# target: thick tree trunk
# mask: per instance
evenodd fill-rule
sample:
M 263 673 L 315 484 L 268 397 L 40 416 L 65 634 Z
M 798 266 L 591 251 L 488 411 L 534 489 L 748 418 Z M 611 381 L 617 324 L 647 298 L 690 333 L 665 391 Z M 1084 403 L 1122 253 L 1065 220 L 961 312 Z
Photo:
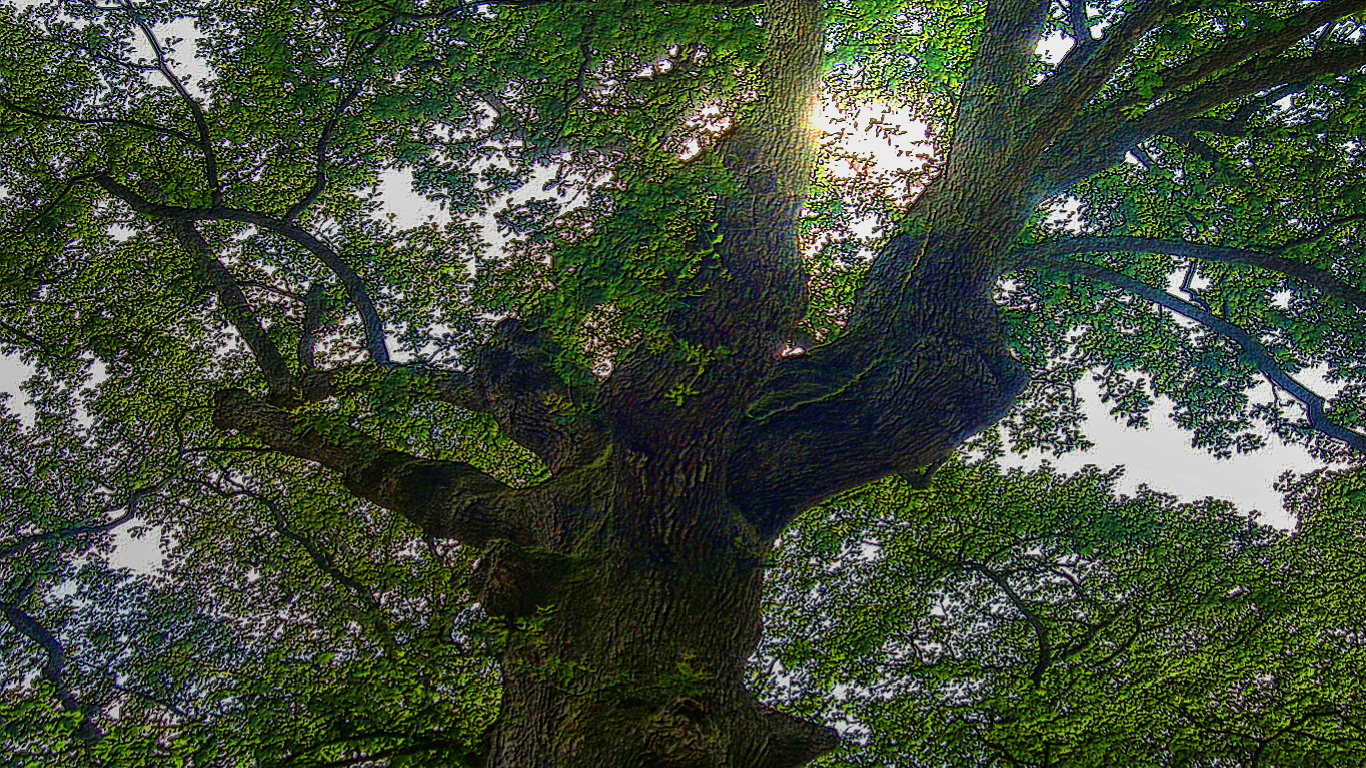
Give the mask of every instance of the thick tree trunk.
M 737 191 L 718 197 L 706 244 L 697 282 L 666 320 L 672 333 L 621 349 L 605 382 L 566 370 L 555 339 L 534 318 L 502 320 L 469 371 L 416 377 L 437 399 L 489 414 L 510 437 L 542 458 L 553 477 L 534 488 L 513 488 L 465 463 L 427 459 L 391 449 L 349 426 L 290 411 L 299 393 L 339 386 L 289 382 L 265 404 L 236 389 L 218 393 L 215 424 L 256 436 L 278 450 L 332 467 L 355 494 L 401 513 L 432 535 L 487 549 L 480 566 L 482 605 L 506 628 L 501 713 L 487 740 L 488 768 L 796 768 L 838 745 L 835 730 L 765 709 L 744 686 L 744 665 L 760 640 L 763 564 L 769 545 L 796 515 L 836 493 L 933 462 L 1006 411 L 1026 381 L 1004 342 L 991 292 L 1005 254 L 1026 218 L 1025 187 L 1033 164 L 1012 159 L 1014 138 L 1023 84 L 1003 88 L 986 74 L 969 83 L 947 172 L 920 199 L 874 262 L 842 336 L 799 357 L 776 357 L 787 330 L 806 313 L 806 297 L 797 226 L 815 151 L 806 117 L 821 69 L 824 5 L 817 0 L 776 0 L 766 4 L 765 87 L 734 131 L 712 148 Z M 1034 0 L 1008 0 L 990 5 L 980 54 L 987 72 L 1026 70 L 1045 7 Z
M 503 620 L 508 633 L 502 663 L 504 688 L 499 721 L 490 735 L 489 768 L 629 768 L 788 768 L 802 765 L 839 743 L 834 730 L 792 718 L 760 705 L 744 685 L 744 666 L 761 636 L 760 603 L 764 546 L 716 490 L 700 487 L 692 500 L 674 492 L 666 498 L 637 498 L 633 509 L 618 495 L 613 510 L 602 510 L 590 532 L 565 553 L 495 541 L 480 565 L 485 609 Z M 607 469 L 609 475 L 635 474 L 642 456 Z M 693 508 L 687 519 L 675 514 L 680 504 Z M 714 504 L 710 510 L 695 509 L 700 498 Z

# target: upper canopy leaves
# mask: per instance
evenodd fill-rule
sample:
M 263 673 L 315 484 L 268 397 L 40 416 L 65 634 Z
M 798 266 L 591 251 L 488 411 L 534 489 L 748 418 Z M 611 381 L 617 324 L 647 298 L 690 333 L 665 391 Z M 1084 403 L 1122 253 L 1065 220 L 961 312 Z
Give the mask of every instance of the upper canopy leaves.
M 774 127 L 807 108 L 796 48 L 821 26 L 778 3 L 602 0 L 573 7 L 544 2 L 271 4 L 73 3 L 10 10 L 0 29 L 0 103 L 6 131 L 0 210 L 7 224 L 3 338 L 47 366 L 96 356 L 124 392 L 144 392 L 164 377 L 266 385 L 281 406 L 306 375 L 359 361 L 473 365 L 488 313 L 519 316 L 554 372 L 532 398 L 558 444 L 592 444 L 600 381 L 615 362 L 621 402 L 661 402 L 703 413 L 722 392 L 784 414 L 811 402 L 768 360 L 785 342 L 813 335 L 831 351 L 801 364 L 841 392 L 865 359 L 906 353 L 911 328 L 922 341 L 990 323 L 974 303 L 996 291 L 1013 351 L 1035 380 L 1007 424 L 1018 447 L 1077 445 L 1071 384 L 1094 369 L 1119 415 L 1140 423 L 1157 396 L 1171 397 L 1196 443 L 1221 453 L 1258 447 L 1267 429 L 1333 457 L 1362 442 L 1359 226 L 1362 220 L 1359 2 L 1109 2 L 1083 7 L 1018 0 L 977 4 L 882 2 L 824 4 L 824 86 L 836 104 L 904 104 L 927 125 L 923 162 L 883 186 L 868 163 L 838 173 L 817 158 L 811 195 L 805 193 L 805 158 L 780 159 L 801 137 Z M 417 226 L 390 216 L 373 191 L 379 181 L 402 184 L 407 175 L 446 212 Z M 476 385 L 425 369 L 447 401 L 482 410 L 514 397 L 508 376 Z M 891 367 L 881 395 L 849 392 L 850 402 L 884 413 L 898 397 Z M 775 420 L 740 439 L 749 450 L 796 434 Z M 1340 391 L 1318 393 L 1294 377 L 1318 367 Z M 852 327 L 881 335 L 876 350 L 836 338 Z M 210 318 L 210 294 L 235 331 L 225 336 Z M 905 447 L 903 461 L 925 460 L 934 449 Z M 494 413 L 505 434 L 533 435 Z M 935 289 L 941 272 L 968 287 Z M 811 296 L 805 331 L 791 327 Z M 826 480 L 802 499 L 833 492 Z M 1070 209 L 1068 227 L 1049 212 Z

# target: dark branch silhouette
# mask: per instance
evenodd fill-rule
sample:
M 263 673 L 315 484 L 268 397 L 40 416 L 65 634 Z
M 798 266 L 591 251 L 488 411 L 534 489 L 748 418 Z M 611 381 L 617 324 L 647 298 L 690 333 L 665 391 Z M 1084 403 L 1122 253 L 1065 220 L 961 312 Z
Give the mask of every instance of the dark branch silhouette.
M 307 231 L 284 220 L 255 212 L 221 206 L 206 208 L 186 208 L 148 201 L 108 175 L 101 173 L 93 178 L 103 188 L 130 206 L 136 212 L 166 221 L 191 221 L 206 220 L 233 221 L 251 224 L 284 237 L 313 254 L 336 276 L 346 289 L 352 304 L 360 315 L 366 341 L 367 352 L 374 362 L 387 363 L 389 359 L 384 327 L 367 288 L 363 281 L 337 252 Z
M 1246 360 L 1275 385 L 1296 398 L 1304 407 L 1311 426 L 1323 435 L 1345 443 L 1359 453 L 1366 454 L 1366 436 L 1335 423 L 1325 413 L 1326 399 L 1307 388 L 1284 370 L 1255 336 L 1243 329 L 1191 303 L 1129 276 L 1093 264 L 1057 257 L 1047 257 L 1046 266 L 1104 282 L 1171 310 L 1203 325 L 1239 346 Z
M 1161 239 L 1117 236 L 1074 237 L 1041 243 L 1021 248 L 1015 252 L 1018 266 L 1048 263 L 1056 257 L 1089 253 L 1158 253 L 1206 262 L 1245 265 L 1277 273 L 1312 286 L 1325 294 L 1352 304 L 1362 311 L 1366 311 L 1366 291 L 1347 284 L 1327 270 L 1265 251 Z

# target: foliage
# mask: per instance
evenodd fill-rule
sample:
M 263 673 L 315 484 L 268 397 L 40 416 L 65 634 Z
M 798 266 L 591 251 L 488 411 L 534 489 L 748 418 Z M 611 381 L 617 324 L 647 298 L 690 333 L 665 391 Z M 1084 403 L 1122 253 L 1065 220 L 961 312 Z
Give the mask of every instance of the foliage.
M 218 463 L 214 479 L 163 476 L 150 486 L 127 474 L 136 462 L 109 449 L 118 445 L 81 424 L 72 408 L 40 412 L 34 428 L 6 412 L 0 454 L 6 477 L 0 504 L 4 525 L 0 548 L 0 608 L 8 622 L 0 636 L 1 728 L 10 766 L 322 765 L 364 754 L 392 765 L 468 765 L 494 709 L 497 684 L 479 617 L 461 583 L 470 570 L 466 553 L 419 537 L 292 467 L 277 467 L 275 487 L 250 489 L 241 482 L 247 467 L 237 460 Z M 127 529 L 163 541 L 164 560 L 133 572 L 115 556 L 115 534 Z
M 772 701 L 846 725 L 853 740 L 819 765 L 1249 765 L 1278 766 L 1342 765 L 1366 749 L 1358 682 L 1366 664 L 1360 633 L 1361 509 L 1359 474 L 1316 474 L 1284 481 L 1301 528 L 1293 535 L 1270 529 L 1216 501 L 1183 504 L 1146 488 L 1133 498 L 1113 495 L 1119 470 L 1005 472 L 994 464 L 953 462 L 939 469 L 925 492 L 898 477 L 806 514 L 780 542 L 770 573 L 764 645 L 750 668 Z M 117 463 L 100 462 L 91 436 L 67 415 L 53 413 L 32 430 L 8 419 L 3 462 L 12 476 L 0 503 L 20 528 L 4 531 L 4 610 L 20 609 L 60 643 L 63 688 L 79 698 L 79 711 L 64 711 L 47 675 L 51 651 L 19 631 L 3 633 L 5 740 L 17 765 L 86 765 L 334 765 L 363 754 L 397 766 L 464 765 L 493 711 L 497 684 L 489 644 L 500 634 L 470 609 L 459 584 L 469 567 L 459 551 L 420 540 L 342 499 L 280 485 L 278 497 L 246 489 L 226 470 L 218 486 L 170 481 L 181 508 L 192 504 L 196 514 L 177 516 L 144 497 L 130 513 L 159 523 L 169 552 L 158 573 L 131 572 L 110 562 Z
M 661 413 L 737 414 L 747 427 L 818 409 L 790 443 L 748 462 L 837 464 L 854 444 L 825 432 L 864 428 L 878 478 L 929 462 L 875 431 L 924 401 L 922 429 L 885 433 L 940 455 L 982 428 L 979 448 L 1065 452 L 1087 445 L 1076 382 L 1094 375 L 1114 416 L 1141 427 L 1164 401 L 1197 446 L 1222 456 L 1259 449 L 1273 436 L 1348 467 L 1283 481 L 1301 529 L 1288 536 L 1254 525 L 1213 501 L 1182 505 L 1154 491 L 1116 499 L 1113 473 L 1025 474 L 951 460 L 923 492 L 896 476 L 817 508 L 780 541 L 765 649 L 771 695 L 791 709 L 847 722 L 858 739 L 826 765 L 1340 765 L 1362 754 L 1359 553 L 1366 415 L 1362 4 L 1344 0 L 840 1 L 826 2 L 820 101 L 841 111 L 813 161 L 771 184 L 798 189 L 791 227 L 733 226 L 745 211 L 779 208 L 734 159 L 748 132 L 779 121 L 765 89 L 782 65 L 764 51 L 774 24 L 765 3 L 734 0 L 201 2 L 59 0 L 0 8 L 0 350 L 31 364 L 31 427 L 6 410 L 0 420 L 1 734 L 21 766 L 57 753 L 71 765 L 471 765 L 498 695 L 495 640 L 470 587 L 477 547 L 366 502 L 343 449 L 401 451 L 515 490 L 548 483 L 589 449 L 619 384 L 623 365 L 658 362 L 634 414 L 658 438 Z M 695 325 L 773 330 L 782 338 L 706 343 L 679 318 L 790 255 L 804 307 L 733 306 Z M 274 441 L 222 420 L 222 395 L 245 390 L 292 420 Z M 115 530 L 161 536 L 167 557 L 156 574 L 126 572 L 112 558 Z M 1027 44 L 1045 38 L 1071 54 L 998 51 L 983 29 L 1034 8 Z M 901 387 L 938 393 L 946 377 L 968 390 L 991 378 L 1003 405 L 905 399 Z M 982 254 L 933 253 L 994 215 Z M 993 359 L 977 337 L 998 312 L 1009 355 Z M 439 212 L 420 221 L 394 202 L 406 185 Z M 987 275 L 962 296 L 932 294 L 942 276 Z M 897 164 L 847 143 L 860 134 L 896 149 Z M 1017 398 L 1000 371 L 1019 367 L 1031 382 Z M 926 137 L 917 143 L 891 114 L 913 114 Z M 802 499 L 820 499 L 853 483 L 841 475 Z M 959 299 L 981 294 L 996 304 L 986 316 Z M 535 442 L 565 433 L 564 457 Z
M 1360 504 L 1344 503 L 1335 479 L 1301 478 L 1290 500 L 1303 525 L 1294 535 L 1266 527 L 1214 499 L 1187 504 L 1143 487 L 1135 497 L 1117 497 L 1112 488 L 1120 473 L 1089 468 L 1070 477 L 1047 470 L 1002 472 L 996 465 L 953 463 L 941 469 L 929 491 L 915 491 L 899 478 L 805 518 L 781 544 L 771 598 L 764 658 L 771 691 L 800 710 L 847 724 L 857 739 L 819 765 L 1009 766 L 1194 765 L 1324 766 L 1352 764 L 1366 749 L 1358 682 L 1366 655 L 1358 625 L 1359 590 L 1345 585 L 1360 569 Z

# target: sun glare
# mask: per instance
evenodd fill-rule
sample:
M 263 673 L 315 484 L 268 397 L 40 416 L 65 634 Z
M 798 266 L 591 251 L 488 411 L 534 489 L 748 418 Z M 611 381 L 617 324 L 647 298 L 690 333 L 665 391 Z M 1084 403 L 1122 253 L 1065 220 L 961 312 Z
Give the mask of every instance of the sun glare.
M 846 110 L 831 100 L 823 99 L 813 121 L 832 157 L 826 162 L 826 169 L 835 177 L 847 177 L 876 171 L 891 175 L 917 170 L 930 155 L 932 148 L 926 137 L 926 124 L 912 117 L 909 107 L 897 108 L 881 104 L 865 105 L 853 111 Z

